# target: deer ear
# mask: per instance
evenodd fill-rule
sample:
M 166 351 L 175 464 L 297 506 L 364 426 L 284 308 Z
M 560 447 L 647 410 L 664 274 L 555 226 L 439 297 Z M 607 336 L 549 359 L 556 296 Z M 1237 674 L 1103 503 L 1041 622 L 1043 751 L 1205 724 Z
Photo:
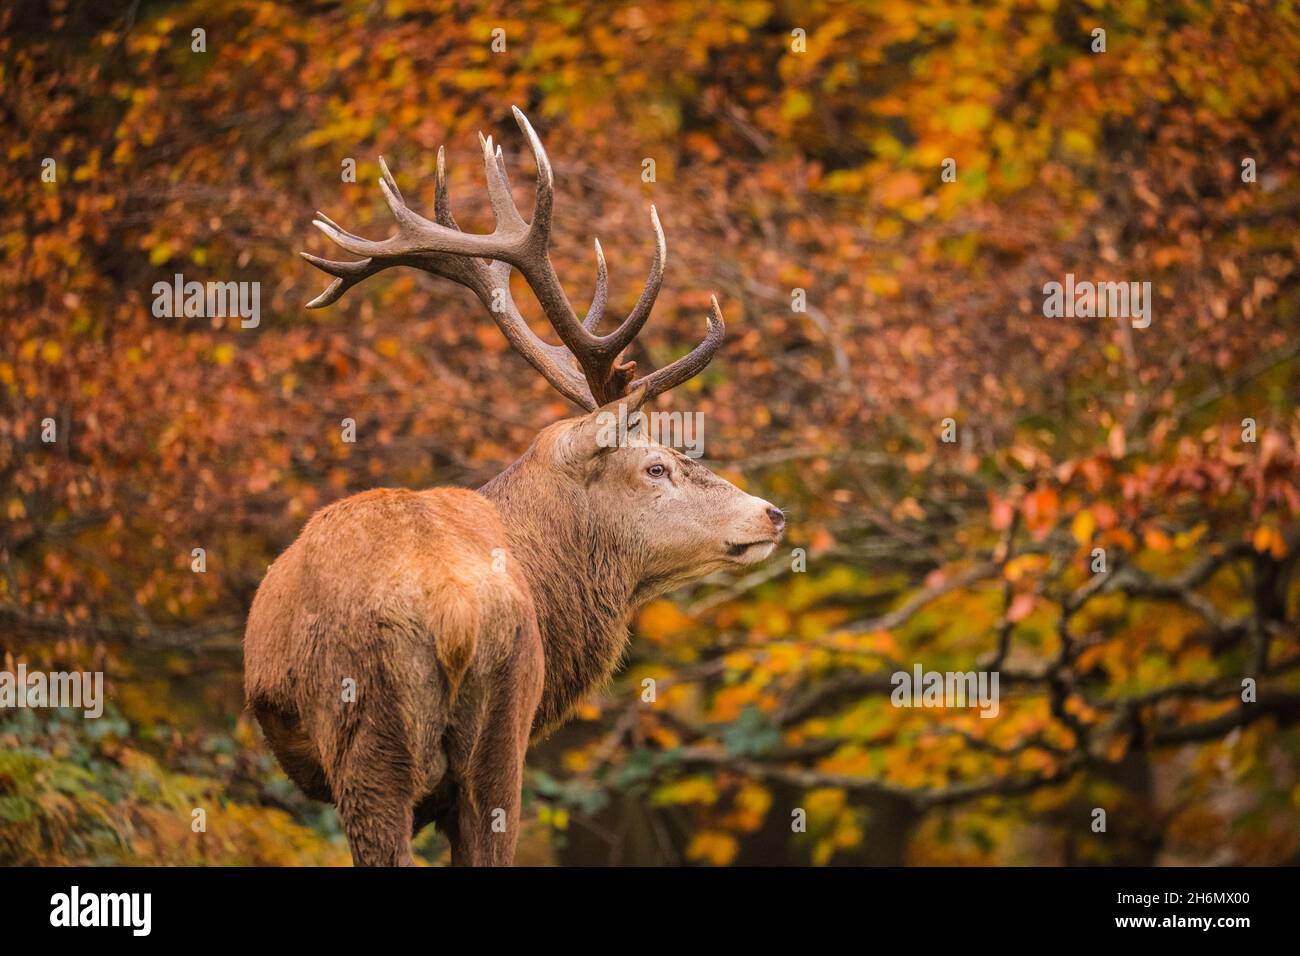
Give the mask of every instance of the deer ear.
M 637 434 L 640 416 L 636 415 L 647 397 L 648 387 L 643 382 L 628 394 L 612 400 L 584 415 L 566 434 L 559 450 L 562 457 L 570 463 L 582 463 L 626 444 L 628 437 Z

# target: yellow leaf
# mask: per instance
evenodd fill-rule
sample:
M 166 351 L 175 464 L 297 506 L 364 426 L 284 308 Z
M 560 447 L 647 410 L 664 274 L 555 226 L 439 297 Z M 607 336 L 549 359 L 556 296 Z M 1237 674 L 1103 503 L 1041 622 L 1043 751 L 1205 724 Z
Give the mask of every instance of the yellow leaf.
M 1274 558 L 1280 560 L 1286 556 L 1287 551 L 1284 539 L 1276 528 L 1261 526 L 1255 530 L 1252 539 L 1253 548 L 1258 552 L 1270 552 Z
M 734 860 L 739 848 L 738 841 L 730 834 L 708 831 L 698 833 L 686 851 L 688 858 L 695 860 L 703 860 L 715 866 L 726 866 Z
M 812 99 L 806 91 L 796 89 L 787 92 L 782 109 L 782 116 L 788 120 L 796 120 L 809 114 L 812 109 Z
M 1062 146 L 1068 151 L 1083 156 L 1091 155 L 1094 151 L 1094 144 L 1092 138 L 1084 131 L 1076 129 L 1070 129 L 1064 131 L 1061 137 Z
M 661 806 L 698 804 L 709 805 L 716 803 L 719 795 L 716 787 L 711 779 L 702 777 L 692 777 L 660 788 L 655 794 L 653 800 L 654 804 Z
M 1005 579 L 1014 583 L 1029 575 L 1039 572 L 1046 566 L 1047 561 L 1043 555 L 1028 554 L 1014 558 L 1007 562 L 1003 569 Z
M 1091 511 L 1085 510 L 1078 513 L 1073 520 L 1071 528 L 1073 536 L 1078 544 L 1085 545 L 1091 541 L 1096 527 L 1096 520 Z
M 988 125 L 993 116 L 992 109 L 988 104 L 976 102 L 966 102 L 951 107 L 944 111 L 943 116 L 950 130 L 955 133 L 964 133 L 982 129 Z

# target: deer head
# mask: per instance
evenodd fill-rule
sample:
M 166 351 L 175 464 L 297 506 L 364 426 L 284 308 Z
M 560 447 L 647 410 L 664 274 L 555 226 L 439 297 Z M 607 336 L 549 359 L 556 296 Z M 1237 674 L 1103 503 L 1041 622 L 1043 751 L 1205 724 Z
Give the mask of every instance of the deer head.
M 783 531 L 784 515 L 770 503 L 747 494 L 692 460 L 637 433 L 613 447 L 599 439 L 604 416 L 631 415 L 644 403 L 701 372 L 723 342 L 724 323 L 716 298 L 712 298 L 704 338 L 688 355 L 638 378 L 635 363 L 621 356 L 647 322 L 662 282 L 667 246 L 656 210 L 650 207 L 656 249 L 647 281 L 634 308 L 612 331 L 600 334 L 608 301 L 608 271 L 600 241 L 595 242 L 597 274 L 591 306 L 580 321 L 558 279 L 548 253 L 554 193 L 552 169 L 544 147 L 523 112 L 512 109 L 538 168 L 532 221 L 525 221 L 513 201 L 502 152 L 489 136 L 480 138 L 495 229 L 488 235 L 463 233 L 450 210 L 443 149 L 438 153 L 434 222 L 409 209 L 382 157 L 379 186 L 397 222 L 397 234 L 377 242 L 349 234 L 320 212 L 313 223 L 340 247 L 364 259 L 350 262 L 330 261 L 302 252 L 303 258 L 336 279 L 308 308 L 328 306 L 365 278 L 391 266 L 413 266 L 463 285 L 475 293 L 512 346 L 559 392 L 588 413 L 547 427 L 520 461 L 480 490 L 497 503 L 514 534 L 532 556 L 564 544 L 555 554 L 555 568 L 531 574 L 552 591 L 555 576 L 574 575 L 575 551 L 591 555 L 606 579 L 591 586 L 610 588 L 611 565 L 618 566 L 631 604 L 721 568 L 757 562 L 770 554 Z M 520 271 L 562 344 L 549 344 L 530 329 L 510 295 L 511 269 Z
M 612 448 L 608 440 L 609 426 L 621 401 L 617 399 L 581 418 L 555 424 L 543 432 L 527 460 L 550 461 L 556 476 L 580 498 L 593 523 L 618 538 L 620 551 L 640 562 L 634 569 L 637 583 L 635 603 L 720 569 L 749 565 L 769 556 L 784 528 L 784 514 L 768 502 L 744 492 L 678 450 L 663 446 L 638 430 Z

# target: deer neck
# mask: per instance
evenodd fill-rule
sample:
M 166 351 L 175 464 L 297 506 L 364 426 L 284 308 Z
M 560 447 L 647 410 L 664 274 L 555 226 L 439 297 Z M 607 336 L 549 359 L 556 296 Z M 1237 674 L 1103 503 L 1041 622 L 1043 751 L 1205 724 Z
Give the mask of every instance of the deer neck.
M 626 648 L 630 613 L 644 597 L 630 554 L 611 529 L 601 526 L 588 509 L 582 491 L 563 484 L 547 469 L 527 455 L 478 491 L 495 503 L 507 530 L 512 558 L 519 564 L 530 588 L 545 653 L 545 686 L 534 725 L 534 734 L 549 730 L 568 716 L 587 693 L 611 677 Z

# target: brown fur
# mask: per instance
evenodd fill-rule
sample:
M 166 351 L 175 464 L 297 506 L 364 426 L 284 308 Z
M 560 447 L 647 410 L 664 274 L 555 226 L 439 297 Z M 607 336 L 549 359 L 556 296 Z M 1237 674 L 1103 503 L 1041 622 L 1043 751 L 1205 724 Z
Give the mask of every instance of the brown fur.
M 477 492 L 444 488 L 421 492 L 383 489 L 359 494 L 322 509 L 269 570 L 252 604 L 245 636 L 246 697 L 286 772 L 310 797 L 335 802 L 357 864 L 410 864 L 410 836 L 430 821 L 447 833 L 456 864 L 510 864 L 517 840 L 524 754 L 530 738 L 563 722 L 583 696 L 611 676 L 625 649 L 630 612 L 648 598 L 713 571 L 761 561 L 781 536 L 781 513 L 677 453 L 645 441 L 614 450 L 599 448 L 594 437 L 596 412 L 548 427 L 520 460 Z M 355 701 L 343 699 L 346 679 L 355 681 Z M 648 471 L 656 463 L 668 471 L 662 478 Z

